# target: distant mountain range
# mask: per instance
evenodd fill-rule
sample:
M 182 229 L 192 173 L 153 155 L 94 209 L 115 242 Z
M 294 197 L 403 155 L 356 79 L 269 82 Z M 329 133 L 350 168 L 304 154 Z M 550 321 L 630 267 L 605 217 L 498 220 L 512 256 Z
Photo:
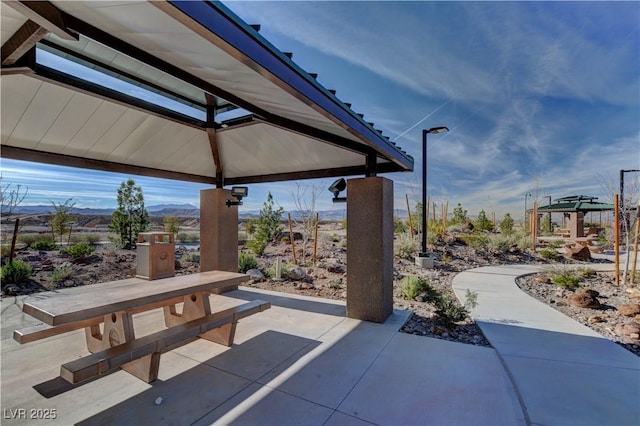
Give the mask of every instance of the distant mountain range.
M 201 211 L 196 206 L 189 204 L 160 204 L 162 205 L 147 206 L 146 208 L 150 216 L 156 216 L 199 217 Z M 33 206 L 19 206 L 13 209 L 14 214 L 27 215 L 32 215 L 52 213 L 54 209 L 52 205 L 35 205 Z M 113 208 L 74 208 L 71 213 L 81 215 L 112 215 L 115 209 Z M 337 210 L 319 211 L 320 218 L 323 220 L 341 220 L 346 218 L 346 209 Z M 260 214 L 259 210 L 253 211 L 241 211 L 239 217 L 242 219 L 257 218 Z M 294 219 L 299 219 L 301 215 L 299 211 L 284 211 L 283 216 L 284 219 L 290 213 Z

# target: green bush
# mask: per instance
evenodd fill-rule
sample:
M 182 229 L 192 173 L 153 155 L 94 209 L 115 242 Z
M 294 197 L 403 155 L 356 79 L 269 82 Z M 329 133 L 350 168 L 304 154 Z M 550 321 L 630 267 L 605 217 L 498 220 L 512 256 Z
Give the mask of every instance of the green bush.
M 438 292 L 430 285 L 426 279 L 416 276 L 405 276 L 400 283 L 400 288 L 405 298 L 411 300 L 424 293 L 426 293 L 426 301 L 432 301 L 438 297 Z
M 19 284 L 27 282 L 33 274 L 33 268 L 28 264 L 21 260 L 14 260 L 13 262 L 5 265 L 0 268 L 0 275 L 2 284 Z
M 465 320 L 468 317 L 470 310 L 477 306 L 477 293 L 471 291 L 467 289 L 464 306 L 460 306 L 453 297 L 447 295 L 443 295 L 435 300 L 436 314 L 447 323 L 452 323 Z
M 259 229 L 254 235 L 254 239 L 247 241 L 247 245 L 252 251 L 255 255 L 259 256 L 263 254 L 268 244 L 268 240 L 266 234 Z
M 565 271 L 560 271 L 555 273 L 552 277 L 552 281 L 556 286 L 571 289 L 575 288 L 580 287 L 580 278 L 572 271 L 567 270 Z
M 200 262 L 200 254 L 195 252 L 185 252 L 180 259 L 181 262 L 198 263 Z
M 75 272 L 74 268 L 70 265 L 61 265 L 55 269 L 52 273 L 51 279 L 53 283 L 58 283 L 63 281 L 71 277 Z
M 78 258 L 87 256 L 95 251 L 95 249 L 86 243 L 81 242 L 70 246 L 62 250 L 61 249 L 61 253 L 68 255 L 75 259 Z
M 551 241 L 548 246 L 549 248 L 554 249 L 561 248 L 565 243 L 565 241 L 563 240 L 553 240 L 555 241 Z
M 34 250 L 44 251 L 48 251 L 53 250 L 57 248 L 57 246 L 53 239 L 54 238 L 44 238 L 37 240 L 30 244 L 29 247 Z
M 398 235 L 394 242 L 394 249 L 395 255 L 402 258 L 409 259 L 413 258 L 416 254 L 418 250 L 418 242 L 413 238 L 407 234 L 403 233 Z
M 479 249 L 484 247 L 488 247 L 490 243 L 490 239 L 487 235 L 480 233 L 475 233 L 467 235 L 460 235 L 460 238 L 469 246 L 475 249 Z
M 393 217 L 394 227 L 394 233 L 399 234 L 407 232 L 407 227 L 404 222 L 403 220 L 396 216 Z
M 94 245 L 98 243 L 100 239 L 100 235 L 97 233 L 80 233 L 82 234 L 77 234 L 71 235 L 71 236 L 69 240 L 73 243 L 77 243 L 84 242 L 90 245 Z
M 597 273 L 593 268 L 587 267 L 578 267 L 576 271 L 580 277 L 584 279 L 594 277 L 598 274 Z
M 258 269 L 258 263 L 255 257 L 248 253 L 240 252 L 238 259 L 238 271 L 241 273 L 246 273 L 249 269 Z
M 506 212 L 503 218 L 503 219 L 499 225 L 501 233 L 506 234 L 511 234 L 513 233 L 514 223 L 515 223 L 513 218 L 511 217 L 510 213 Z
M 512 245 L 516 244 L 516 240 L 511 234 L 497 234 L 489 236 L 489 241 L 488 246 L 493 249 L 498 250 L 502 252 L 506 252 L 509 251 Z
M 544 248 L 540 250 L 539 249 L 538 254 L 541 256 L 546 259 L 553 260 L 557 260 L 560 256 L 560 255 L 555 249 L 545 248 Z

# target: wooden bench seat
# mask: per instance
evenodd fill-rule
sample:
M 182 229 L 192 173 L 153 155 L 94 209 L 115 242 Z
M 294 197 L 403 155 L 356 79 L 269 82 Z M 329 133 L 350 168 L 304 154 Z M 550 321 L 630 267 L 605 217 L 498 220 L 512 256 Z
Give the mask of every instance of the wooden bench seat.
M 145 381 L 150 382 L 156 379 L 158 373 L 160 354 L 166 351 L 185 343 L 191 339 L 203 334 L 209 334 L 217 329 L 223 328 L 228 325 L 233 325 L 225 332 L 231 335 L 223 337 L 221 343 L 231 345 L 237 321 L 243 318 L 270 308 L 270 303 L 258 300 L 218 312 L 193 320 L 179 324 L 163 330 L 92 354 L 65 364 L 61 366 L 61 377 L 73 384 L 85 381 L 108 373 L 118 368 L 123 368 Z

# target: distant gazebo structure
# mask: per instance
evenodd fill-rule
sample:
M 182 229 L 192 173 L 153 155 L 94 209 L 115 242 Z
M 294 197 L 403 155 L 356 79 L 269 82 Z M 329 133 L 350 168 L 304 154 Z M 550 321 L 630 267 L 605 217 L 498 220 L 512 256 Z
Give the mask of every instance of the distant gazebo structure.
M 614 211 L 614 205 L 606 203 L 597 202 L 597 197 L 582 195 L 573 195 L 555 199 L 554 203 L 547 206 L 537 208 L 538 213 L 547 213 L 560 212 L 564 214 L 568 219 L 569 238 L 573 240 L 585 236 L 584 227 L 584 217 L 585 213 L 591 212 Z

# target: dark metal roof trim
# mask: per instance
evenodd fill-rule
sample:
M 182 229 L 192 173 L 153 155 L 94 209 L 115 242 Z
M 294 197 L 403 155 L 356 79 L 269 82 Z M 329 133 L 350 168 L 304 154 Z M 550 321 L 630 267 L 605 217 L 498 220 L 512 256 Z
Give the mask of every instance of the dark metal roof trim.
M 308 99 L 310 104 L 315 104 L 342 122 L 348 130 L 352 130 L 359 134 L 363 140 L 389 159 L 408 171 L 413 170 L 413 159 L 388 143 L 381 135 L 361 119 L 357 119 L 355 113 L 348 108 L 307 73 L 300 68 L 227 8 L 218 2 L 200 1 L 171 1 L 170 4 L 183 13 L 234 48 L 247 58 Z

